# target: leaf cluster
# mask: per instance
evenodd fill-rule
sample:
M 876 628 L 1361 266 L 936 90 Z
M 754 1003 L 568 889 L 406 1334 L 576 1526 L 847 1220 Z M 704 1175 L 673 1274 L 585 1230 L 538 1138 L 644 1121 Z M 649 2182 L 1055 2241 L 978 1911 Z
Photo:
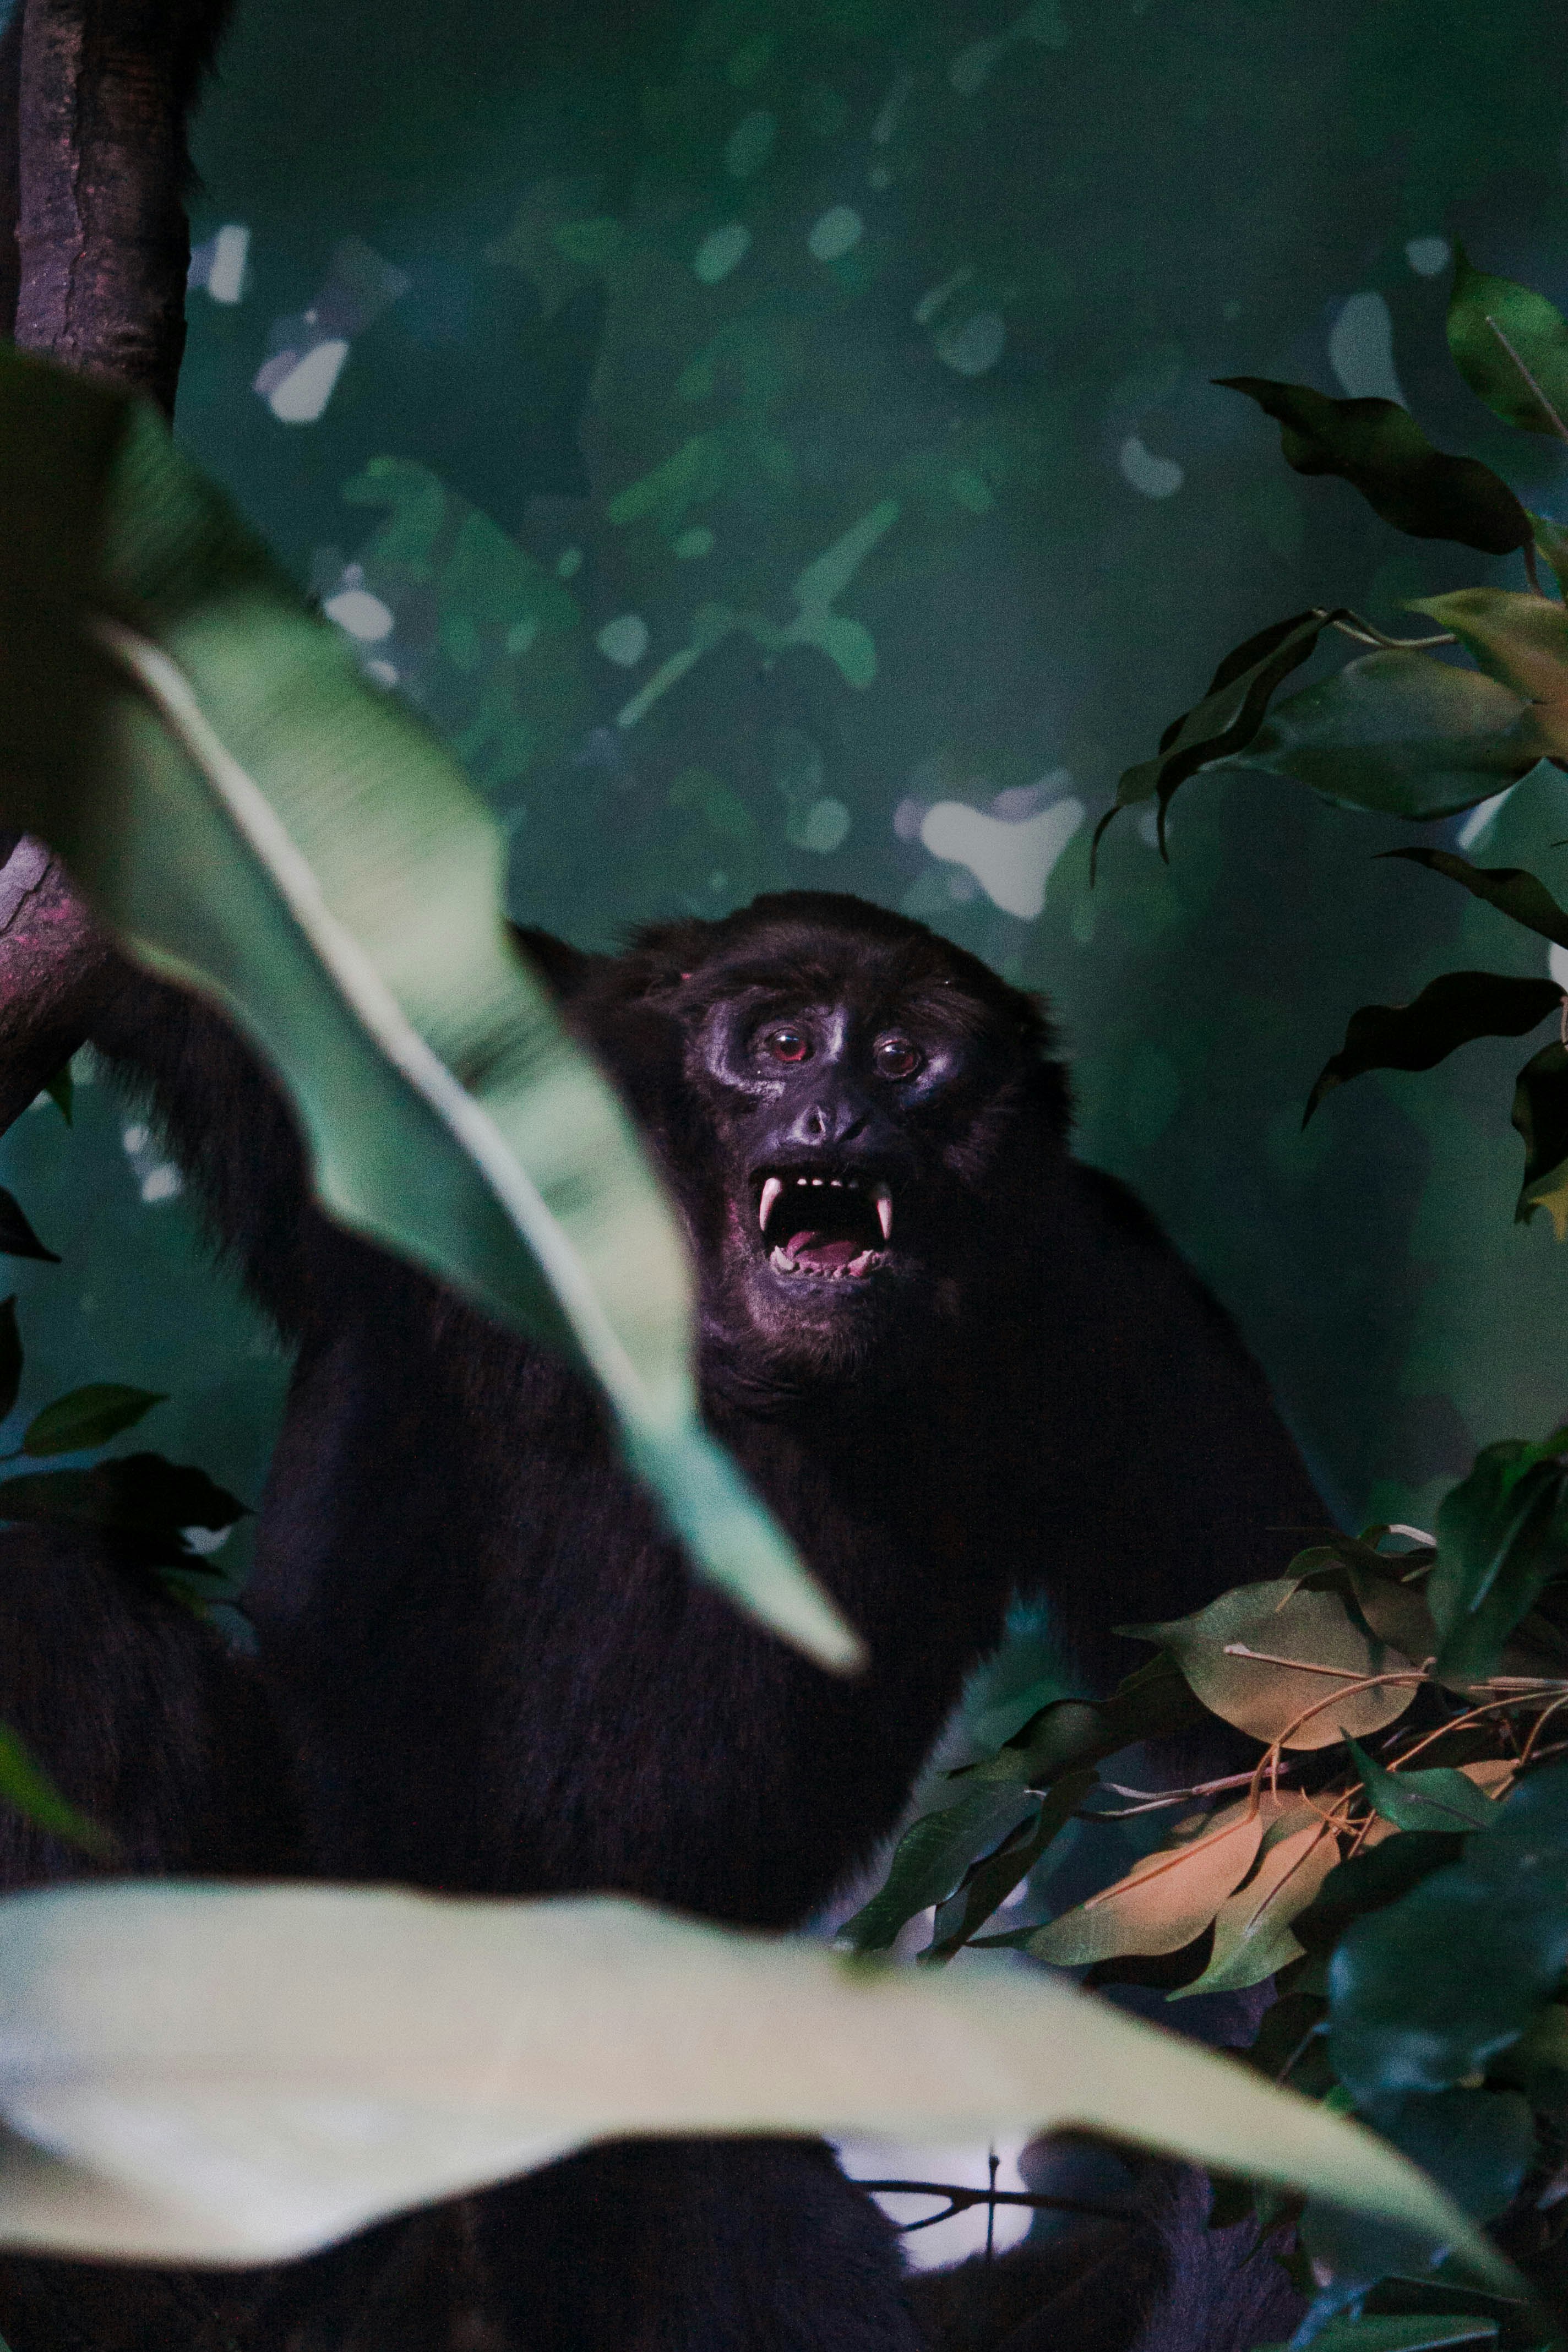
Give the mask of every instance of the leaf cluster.
M 1155 756 L 1126 770 L 1094 844 L 1122 808 L 1152 801 L 1163 855 L 1167 812 L 1175 792 L 1197 772 L 1239 766 L 1289 777 L 1348 807 L 1433 824 L 1502 793 L 1543 761 L 1568 771 L 1568 527 L 1528 509 L 1507 483 L 1478 459 L 1438 452 L 1402 405 L 1384 399 L 1332 399 L 1310 387 L 1238 376 L 1219 381 L 1251 398 L 1280 426 L 1282 456 L 1296 472 L 1347 480 L 1385 521 L 1409 537 L 1447 540 L 1491 555 L 1523 552 L 1529 593 L 1480 585 L 1413 602 L 1409 608 L 1437 625 L 1431 635 L 1396 640 L 1345 607 L 1310 609 L 1260 630 L 1222 660 L 1203 699 L 1166 727 Z M 1559 1240 L 1568 1238 L 1568 1000 L 1556 982 L 1468 971 L 1442 974 L 1407 1005 L 1360 1007 L 1310 1095 L 1306 1118 L 1335 1087 L 1373 1069 L 1426 1070 L 1479 1036 L 1521 1036 L 1557 1013 L 1561 1034 L 1527 1061 L 1517 1080 L 1511 1119 L 1526 1149 L 1517 1218 L 1545 1209 Z M 1568 323 L 1542 294 L 1476 268 L 1459 247 L 1446 325 L 1450 352 L 1465 381 L 1505 424 L 1568 443 Z M 1455 853 L 1413 846 L 1390 852 L 1446 876 L 1518 925 L 1568 949 L 1568 916 L 1539 877 L 1522 868 L 1480 868 Z M 1328 677 L 1276 703 L 1277 691 L 1332 631 L 1372 648 Z M 1541 564 L 1555 576 L 1558 595 L 1542 592 Z
M 1158 1650 L 1107 1702 L 1053 1701 L 993 1752 L 948 1775 L 943 1796 L 901 1839 L 884 1885 L 842 1932 L 858 1951 L 883 1950 L 924 1911 L 933 1918 L 921 1962 L 941 1965 L 963 1948 L 1009 1948 L 1100 1983 L 1163 1983 L 1171 2000 L 1277 1982 L 1249 2062 L 1266 2074 L 1367 2122 L 1435 2176 L 1478 2223 L 1509 2216 L 1509 2249 L 1533 2277 L 1552 2272 L 1567 2212 L 1558 2189 L 1568 2151 L 1568 1431 L 1488 1447 L 1441 1505 L 1436 1533 L 1381 1527 L 1314 1543 L 1279 1579 L 1230 1591 L 1193 1616 L 1125 1630 Z M 1301 2244 L 1321 2289 L 1315 2315 L 1357 2352 L 1447 2341 L 1538 2345 L 1548 2331 L 1522 2288 L 1515 2305 L 1432 2276 L 1419 2248 L 1315 2200 L 1296 2211 Z M 1056 1917 L 1040 1918 L 1037 1888 L 1070 1825 L 1129 1821 L 1170 1824 L 1153 1850 Z M 1214 1718 L 1258 1744 L 1252 1767 L 1177 1790 L 1128 1786 L 1112 1759 Z M 1236 2220 L 1254 2195 L 1222 2184 L 1215 2221 Z

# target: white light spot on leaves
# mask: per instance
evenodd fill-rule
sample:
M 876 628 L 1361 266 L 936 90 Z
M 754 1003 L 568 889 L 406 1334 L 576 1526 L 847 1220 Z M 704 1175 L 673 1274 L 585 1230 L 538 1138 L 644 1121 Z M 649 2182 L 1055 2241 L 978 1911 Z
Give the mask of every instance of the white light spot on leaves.
M 332 338 L 323 341 L 300 359 L 287 352 L 266 363 L 254 381 L 254 389 L 266 400 L 274 416 L 287 424 L 315 423 L 324 412 L 351 349 L 346 339 Z
M 1553 943 L 1550 948 L 1547 960 L 1549 975 L 1557 985 L 1568 992 L 1568 950 Z
M 1001 359 L 1005 344 L 1005 325 L 1000 312 L 984 310 L 940 336 L 935 346 L 938 357 L 954 372 L 972 379 L 986 373 Z
M 142 1201 L 149 1206 L 177 1198 L 183 1190 L 183 1180 L 179 1171 L 171 1164 L 165 1164 L 152 1170 L 142 1180 L 140 1188 Z
M 1392 317 L 1384 296 L 1370 290 L 1352 295 L 1341 307 L 1329 334 L 1328 353 L 1331 366 L 1345 395 L 1352 398 L 1382 398 L 1405 405 L 1405 398 L 1394 367 Z
M 742 223 L 731 223 L 711 232 L 701 241 L 692 262 L 693 272 L 703 284 L 715 285 L 729 275 L 744 258 L 752 243 L 751 231 Z
M 1431 235 L 1409 238 L 1405 247 L 1405 257 L 1412 270 L 1423 278 L 1437 275 L 1447 264 L 1452 251 L 1447 239 L 1439 236 Z
M 349 587 L 329 598 L 322 607 L 325 614 L 350 635 L 364 643 L 377 642 L 390 635 L 394 625 L 394 614 L 383 600 L 363 587 Z
M 577 546 L 571 546 L 564 550 L 558 558 L 555 568 L 558 578 L 564 580 L 572 578 L 581 568 L 584 559 L 583 550 Z
M 363 664 L 364 674 L 376 683 L 386 688 L 395 688 L 399 682 L 399 673 L 394 664 L 383 658 L 373 658 Z
M 673 542 L 672 551 L 679 560 L 686 561 L 702 558 L 712 552 L 715 543 L 714 532 L 706 526 L 698 525 L 682 531 Z
M 179 1530 L 188 1550 L 201 1557 L 211 1556 L 226 1544 L 233 1531 L 232 1528 L 215 1529 L 194 1526 Z
M 1135 435 L 1126 437 L 1118 453 L 1118 467 L 1127 483 L 1148 498 L 1159 499 L 1170 497 L 1181 489 L 1185 478 L 1184 470 L 1177 461 L 1150 451 L 1141 437 Z
M 776 116 L 767 109 L 757 109 L 747 114 L 733 130 L 725 148 L 725 169 L 731 178 L 744 179 L 753 175 L 766 163 L 774 144 L 778 127 Z
M 1053 867 L 1083 821 L 1084 805 L 1075 797 L 1065 797 L 1024 821 L 1007 821 L 954 801 L 939 802 L 925 813 L 919 836 L 931 856 L 965 867 L 997 908 L 1024 920 L 1034 920 L 1043 911 L 1046 884 Z
M 850 206 L 840 205 L 825 211 L 815 223 L 807 236 L 807 248 L 814 258 L 825 262 L 836 260 L 852 250 L 860 241 L 864 233 L 864 223 L 860 215 Z
M 597 633 L 595 643 L 601 653 L 614 664 L 629 668 L 642 660 L 648 649 L 649 635 L 647 625 L 639 614 L 630 614 L 618 616 L 608 623 Z

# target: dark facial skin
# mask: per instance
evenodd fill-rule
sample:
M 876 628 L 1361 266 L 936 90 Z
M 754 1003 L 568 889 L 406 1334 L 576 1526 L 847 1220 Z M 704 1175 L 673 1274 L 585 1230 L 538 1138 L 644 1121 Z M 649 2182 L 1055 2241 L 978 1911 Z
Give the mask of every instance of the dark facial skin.
M 707 1112 L 701 1134 L 666 1135 L 663 1157 L 691 1218 L 703 1285 L 704 1334 L 710 1355 L 742 1352 L 752 1376 L 761 1360 L 792 1387 L 906 1376 L 957 1310 L 990 1218 L 997 1156 L 1040 1111 L 1042 1028 L 1031 1003 L 946 943 L 900 926 L 885 940 L 868 940 L 863 908 L 839 929 L 831 899 L 763 901 L 780 911 L 763 931 L 753 918 L 731 944 L 725 926 L 652 935 L 646 948 L 690 961 L 668 977 L 652 976 L 644 999 L 679 1023 L 684 1078 Z

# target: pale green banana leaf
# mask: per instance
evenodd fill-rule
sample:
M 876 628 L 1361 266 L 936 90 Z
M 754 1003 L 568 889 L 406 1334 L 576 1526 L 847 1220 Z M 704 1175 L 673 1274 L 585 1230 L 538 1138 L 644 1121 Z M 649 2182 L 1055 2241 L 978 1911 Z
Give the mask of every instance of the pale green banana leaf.
M 500 835 L 450 758 L 415 716 L 365 679 L 339 634 L 313 614 L 213 487 L 181 456 L 153 410 L 6 349 L 0 364 L 0 819 L 41 835 L 58 850 L 97 911 L 141 961 L 218 999 L 254 1038 L 287 1086 L 308 1138 L 318 1194 L 334 1217 L 422 1265 L 505 1322 L 574 1353 L 607 1392 L 630 1460 L 657 1493 L 696 1565 L 756 1616 L 829 1665 L 855 1664 L 860 1645 L 698 1419 L 691 1362 L 689 1274 L 677 1225 L 614 1093 L 565 1032 L 503 927 Z
M 1063 1982 L 981 1962 L 953 1977 L 872 1967 L 821 1948 L 676 1919 L 622 1897 L 456 1902 L 397 1890 L 128 1885 L 24 1894 L 0 1903 L 0 2243 L 180 2262 L 253 2262 L 300 2252 L 387 2212 L 525 2171 L 582 2144 L 618 2135 L 851 2132 L 943 2143 L 1079 2125 L 1312 2194 L 1422 2232 L 1498 2276 L 1503 2266 L 1437 2188 L 1381 2140 L 1237 2063 L 1129 2016 Z

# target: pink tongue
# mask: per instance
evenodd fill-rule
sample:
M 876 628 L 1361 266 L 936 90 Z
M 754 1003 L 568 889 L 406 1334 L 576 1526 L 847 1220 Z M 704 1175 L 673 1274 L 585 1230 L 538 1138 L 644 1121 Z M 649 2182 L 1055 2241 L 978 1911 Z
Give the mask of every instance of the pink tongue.
M 845 1266 L 860 1254 L 862 1244 L 853 1239 L 819 1241 L 814 1232 L 806 1230 L 795 1234 L 787 1244 L 787 1255 L 798 1258 L 805 1255 L 815 1266 Z

